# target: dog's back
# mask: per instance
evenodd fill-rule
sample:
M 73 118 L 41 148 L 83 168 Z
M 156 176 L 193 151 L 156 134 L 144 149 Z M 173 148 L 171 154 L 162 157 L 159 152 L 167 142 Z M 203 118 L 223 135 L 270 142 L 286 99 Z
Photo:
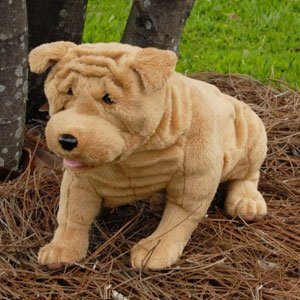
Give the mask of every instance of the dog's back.
M 198 97 L 194 100 L 199 109 L 200 114 L 204 107 L 209 107 L 214 117 L 211 121 L 217 123 L 218 132 L 212 132 L 211 134 L 220 134 L 220 148 L 222 148 L 224 155 L 224 162 L 222 176 L 222 181 L 225 181 L 240 178 L 252 172 L 253 169 L 258 169 L 265 158 L 267 149 L 267 140 L 265 128 L 261 120 L 258 116 L 247 104 L 221 92 L 218 88 L 213 85 L 197 80 L 189 78 L 179 74 L 174 74 L 174 80 L 184 81 L 185 85 L 189 85 L 193 89 L 197 91 Z

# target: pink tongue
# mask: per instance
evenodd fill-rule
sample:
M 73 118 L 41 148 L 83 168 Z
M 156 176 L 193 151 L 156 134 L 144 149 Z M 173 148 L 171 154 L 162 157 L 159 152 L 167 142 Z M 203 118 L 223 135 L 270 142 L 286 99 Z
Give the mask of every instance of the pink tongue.
M 71 160 L 66 158 L 64 158 L 64 161 L 65 165 L 71 168 L 78 168 L 86 166 L 86 165 L 78 161 Z

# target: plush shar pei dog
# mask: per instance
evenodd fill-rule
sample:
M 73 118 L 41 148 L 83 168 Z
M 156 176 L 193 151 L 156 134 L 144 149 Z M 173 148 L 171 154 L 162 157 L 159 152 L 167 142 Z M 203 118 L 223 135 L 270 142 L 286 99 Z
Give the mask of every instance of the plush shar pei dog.
M 220 92 L 215 86 L 183 76 L 174 71 L 177 60 L 176 55 L 171 51 L 137 47 L 115 43 L 84 44 L 80 45 L 62 41 L 39 46 L 30 53 L 29 60 L 32 72 L 41 73 L 51 67 L 45 85 L 45 93 L 49 101 L 51 117 L 46 128 L 47 144 L 52 151 L 64 159 L 64 174 L 62 182 L 58 216 L 58 226 L 53 239 L 49 244 L 40 249 L 38 259 L 41 264 L 56 267 L 82 260 L 87 254 L 90 226 L 102 206 L 114 207 L 124 205 L 149 196 L 164 189 L 167 193 L 166 206 L 159 225 L 153 233 L 135 245 L 131 250 L 132 267 L 158 269 L 167 267 L 177 261 L 195 228 L 206 213 L 220 182 L 227 182 L 226 212 L 231 216 L 238 215 L 247 221 L 262 217 L 267 213 L 266 203 L 258 189 L 259 169 L 266 155 L 266 133 L 262 121 L 246 104 Z

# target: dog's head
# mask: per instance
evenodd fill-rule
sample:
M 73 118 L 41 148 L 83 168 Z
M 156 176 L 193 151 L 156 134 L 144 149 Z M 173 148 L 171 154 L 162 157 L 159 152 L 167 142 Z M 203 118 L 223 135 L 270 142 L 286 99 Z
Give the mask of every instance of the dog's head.
M 88 44 L 76 45 L 72 43 L 63 41 L 42 45 L 32 50 L 29 56 L 30 70 L 35 73 L 42 73 L 51 67 L 45 85 L 45 93 L 49 101 L 51 117 L 47 125 L 46 132 L 47 143 L 50 149 L 63 158 L 70 167 L 79 168 L 84 165 L 95 166 L 124 158 L 134 151 L 155 132 L 164 111 L 165 87 L 167 81 L 174 71 L 177 60 L 177 56 L 171 51 L 148 48 L 141 48 L 117 43 L 101 44 Z

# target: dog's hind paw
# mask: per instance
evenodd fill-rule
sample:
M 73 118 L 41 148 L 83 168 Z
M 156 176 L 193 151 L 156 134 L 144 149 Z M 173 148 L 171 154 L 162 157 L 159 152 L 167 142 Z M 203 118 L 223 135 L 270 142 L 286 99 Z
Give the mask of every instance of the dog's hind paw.
M 267 206 L 265 201 L 261 194 L 257 191 L 256 193 L 256 197 L 252 196 L 253 197 L 246 197 L 242 195 L 239 197 L 234 198 L 236 199 L 226 199 L 227 203 L 225 203 L 225 207 L 228 214 L 232 216 L 237 216 L 237 215 L 244 219 L 244 220 L 249 221 L 260 219 L 264 217 L 267 213 Z

